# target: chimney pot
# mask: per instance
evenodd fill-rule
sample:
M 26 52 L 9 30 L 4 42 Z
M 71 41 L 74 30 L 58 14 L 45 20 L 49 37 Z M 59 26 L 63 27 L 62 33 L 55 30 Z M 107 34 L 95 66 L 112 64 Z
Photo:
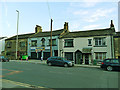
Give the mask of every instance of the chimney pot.
M 113 20 L 111 20 L 111 22 L 110 27 L 114 27 Z
M 68 30 L 69 26 L 68 27 L 68 22 L 65 22 L 64 27 L 64 29 Z
M 35 29 L 35 33 L 42 32 L 42 27 L 38 25 L 36 25 Z

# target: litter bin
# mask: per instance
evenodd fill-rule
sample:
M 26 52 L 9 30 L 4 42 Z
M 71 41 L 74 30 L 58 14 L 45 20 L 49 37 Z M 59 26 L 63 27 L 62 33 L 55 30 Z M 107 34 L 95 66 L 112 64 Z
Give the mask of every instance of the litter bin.
M 93 60 L 93 65 L 97 65 L 97 60 Z

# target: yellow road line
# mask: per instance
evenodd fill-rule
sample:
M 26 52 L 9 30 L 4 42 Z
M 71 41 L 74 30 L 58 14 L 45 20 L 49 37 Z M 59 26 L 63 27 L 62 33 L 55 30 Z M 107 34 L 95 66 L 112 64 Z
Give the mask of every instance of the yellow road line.
M 11 72 L 4 74 L 6 75 L 0 75 L 0 77 L 5 77 L 7 75 L 11 75 L 16 74 L 24 71 L 19 71 L 6 69 L 0 69 L 0 70 L 9 71 Z
M 33 88 L 34 87 L 31 87 L 35 85 L 32 85 L 24 83 L 13 81 L 4 79 L 0 79 L 0 81 L 9 83 L 21 86 L 29 88 Z M 44 88 L 46 87 L 39 86 L 35 86 L 36 89 L 37 88 Z

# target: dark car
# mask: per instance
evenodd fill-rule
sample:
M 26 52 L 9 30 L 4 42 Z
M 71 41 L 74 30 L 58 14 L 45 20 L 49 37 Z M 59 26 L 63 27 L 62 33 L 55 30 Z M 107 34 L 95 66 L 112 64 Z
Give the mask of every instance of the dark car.
M 118 59 L 107 59 L 103 60 L 103 62 L 101 64 L 101 68 L 102 68 L 109 71 L 116 70 L 120 70 L 120 63 Z
M 66 67 L 70 66 L 74 66 L 74 61 L 70 61 L 65 58 L 61 57 L 50 57 L 47 59 L 47 63 L 49 66 L 54 65 L 62 66 Z
M 5 56 L 0 56 L 0 62 L 9 62 L 9 59 L 4 57 Z

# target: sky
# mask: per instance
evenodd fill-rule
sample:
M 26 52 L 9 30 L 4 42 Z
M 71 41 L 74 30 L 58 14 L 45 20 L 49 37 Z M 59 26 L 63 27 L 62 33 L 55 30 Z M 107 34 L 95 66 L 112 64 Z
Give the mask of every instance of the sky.
M 35 31 L 35 26 L 38 25 L 42 26 L 43 31 L 50 31 L 50 23 L 51 17 L 53 20 L 53 30 L 58 30 L 63 28 L 65 22 L 68 22 L 69 27 L 69 31 L 82 31 L 89 30 L 100 29 L 109 28 L 111 20 L 113 20 L 113 21 L 116 31 L 118 31 L 118 1 L 120 0 L 107 0 L 109 1 L 103 0 L 72 0 L 74 1 L 68 0 L 25 0 L 1 0 L 0 3 L 0 37 L 5 37 L 5 36 L 9 37 L 13 36 L 17 34 L 17 17 L 18 13 L 15 11 L 18 10 L 19 12 L 19 21 L 18 34 L 34 33 Z

